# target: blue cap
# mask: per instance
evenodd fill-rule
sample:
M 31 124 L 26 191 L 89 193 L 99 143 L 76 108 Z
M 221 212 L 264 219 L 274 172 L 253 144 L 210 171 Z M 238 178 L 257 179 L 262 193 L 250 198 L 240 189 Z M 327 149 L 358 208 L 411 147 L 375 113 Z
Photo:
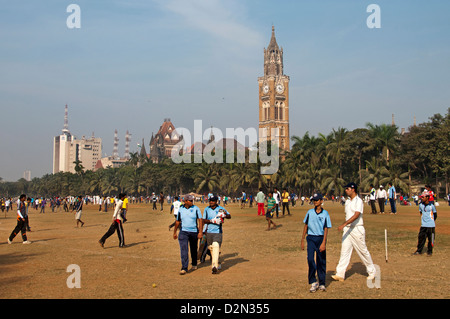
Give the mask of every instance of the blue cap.
M 314 193 L 313 198 L 312 196 L 312 200 L 322 200 L 323 198 L 322 194 L 318 193 Z

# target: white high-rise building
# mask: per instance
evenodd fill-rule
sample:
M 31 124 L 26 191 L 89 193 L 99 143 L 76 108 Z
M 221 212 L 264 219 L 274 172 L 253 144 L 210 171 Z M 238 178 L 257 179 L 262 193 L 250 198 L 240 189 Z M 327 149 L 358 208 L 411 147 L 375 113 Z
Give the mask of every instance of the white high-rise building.
M 78 140 L 70 132 L 68 128 L 68 108 L 66 104 L 65 109 L 65 113 L 64 128 L 61 135 L 54 137 L 53 148 L 53 174 L 60 172 L 69 172 L 74 173 L 76 172 L 75 167 L 78 162 L 83 166 L 84 170 L 93 170 L 97 162 L 101 157 L 102 149 L 102 140 L 93 136 L 89 138 L 83 136 L 82 139 Z

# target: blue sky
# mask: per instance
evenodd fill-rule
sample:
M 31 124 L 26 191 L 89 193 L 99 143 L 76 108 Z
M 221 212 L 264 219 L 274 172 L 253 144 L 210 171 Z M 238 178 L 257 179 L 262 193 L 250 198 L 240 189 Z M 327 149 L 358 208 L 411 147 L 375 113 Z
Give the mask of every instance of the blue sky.
M 424 1 L 344 1 L 181 0 L 41 1 L 0 1 L 0 177 L 11 182 L 21 178 L 24 170 L 30 170 L 34 178 L 52 172 L 52 139 L 63 129 L 64 105 L 69 105 L 69 130 L 79 138 L 93 134 L 103 139 L 103 152 L 111 156 L 115 128 L 119 134 L 119 151 L 123 155 L 126 130 L 132 134 L 131 152 L 136 150 L 143 137 L 148 145 L 152 132 L 156 133 L 164 118 L 170 118 L 176 127 L 193 128 L 194 120 L 201 119 L 205 129 L 212 125 L 220 129 L 258 127 L 258 78 L 263 73 L 263 49 L 268 45 L 274 24 L 278 44 L 284 48 L 284 73 L 290 77 L 290 135 L 329 133 L 333 128 L 344 127 L 350 130 L 372 124 L 390 123 L 394 113 L 397 126 L 408 129 L 415 116 L 418 123 L 427 121 L 434 113 L 445 114 L 450 104 L 450 40 L 450 2 L 438 0 Z M 381 29 L 368 29 L 366 7 L 373 2 L 381 7 Z M 81 9 L 81 29 L 67 29 L 67 5 L 77 3 Z

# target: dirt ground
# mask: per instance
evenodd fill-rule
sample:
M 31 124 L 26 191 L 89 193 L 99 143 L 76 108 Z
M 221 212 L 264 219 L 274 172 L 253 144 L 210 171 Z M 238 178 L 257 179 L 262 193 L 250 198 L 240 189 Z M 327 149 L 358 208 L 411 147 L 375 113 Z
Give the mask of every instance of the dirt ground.
M 412 255 L 416 248 L 420 219 L 417 206 L 399 206 L 397 215 L 386 214 L 371 215 L 369 206 L 365 206 L 364 220 L 366 231 L 366 241 L 374 262 L 380 269 L 380 288 L 368 288 L 365 267 L 355 252 L 343 282 L 334 282 L 331 278 L 339 259 L 342 234 L 336 229 L 344 219 L 344 209 L 340 204 L 327 202 L 323 205 L 330 213 L 333 227 L 330 231 L 327 247 L 327 292 L 310 293 L 307 278 L 308 271 L 306 250 L 300 250 L 300 240 L 305 212 L 313 206 L 305 205 L 291 208 L 292 215 L 273 220 L 280 225 L 276 230 L 266 231 L 267 224 L 264 217 L 257 216 L 257 207 L 241 209 L 236 203 L 226 206 L 233 218 L 225 221 L 222 254 L 224 261 L 219 275 L 212 275 L 209 258 L 195 270 L 183 276 L 178 275 L 181 266 L 178 241 L 173 239 L 168 227 L 174 220 L 167 203 L 164 212 L 152 211 L 150 204 L 131 204 L 124 228 L 127 247 L 119 249 L 117 235 L 110 237 L 102 249 L 97 242 L 110 226 L 113 211 L 99 212 L 97 206 L 89 205 L 84 207 L 82 218 L 85 227 L 77 228 L 73 213 L 53 212 L 49 210 L 43 215 L 32 209 L 29 214 L 32 231 L 27 233 L 32 244 L 23 246 L 20 234 L 16 237 L 11 245 L 7 244 L 7 238 L 16 224 L 15 211 L 0 215 L 0 299 L 114 299 L 119 297 L 126 299 L 200 299 L 208 298 L 241 299 L 446 299 L 450 297 L 448 280 L 450 244 L 450 208 L 445 201 L 438 208 L 438 214 L 434 252 L 432 257 Z M 67 282 L 72 273 L 67 270 L 72 264 L 78 265 L 80 270 L 81 288 L 69 288 Z M 385 261 L 385 228 L 388 234 L 388 262 Z M 197 204 L 202 210 L 206 205 Z

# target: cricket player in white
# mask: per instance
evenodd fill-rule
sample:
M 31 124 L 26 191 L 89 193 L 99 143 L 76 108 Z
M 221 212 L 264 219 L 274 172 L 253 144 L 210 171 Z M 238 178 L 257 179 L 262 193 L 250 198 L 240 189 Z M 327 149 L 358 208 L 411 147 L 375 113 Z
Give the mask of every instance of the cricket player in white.
M 331 277 L 335 280 L 342 281 L 345 279 L 345 273 L 350 261 L 353 249 L 355 249 L 364 264 L 365 264 L 368 274 L 367 280 L 375 279 L 376 269 L 373 263 L 372 259 L 365 242 L 365 229 L 363 225 L 363 220 L 362 216 L 363 212 L 364 204 L 362 200 L 357 194 L 357 187 L 355 183 L 350 183 L 345 186 L 345 191 L 349 199 L 346 200 L 345 207 L 346 220 L 342 225 L 338 227 L 339 231 L 343 230 L 341 253 L 339 262 L 336 268 L 336 274 Z

